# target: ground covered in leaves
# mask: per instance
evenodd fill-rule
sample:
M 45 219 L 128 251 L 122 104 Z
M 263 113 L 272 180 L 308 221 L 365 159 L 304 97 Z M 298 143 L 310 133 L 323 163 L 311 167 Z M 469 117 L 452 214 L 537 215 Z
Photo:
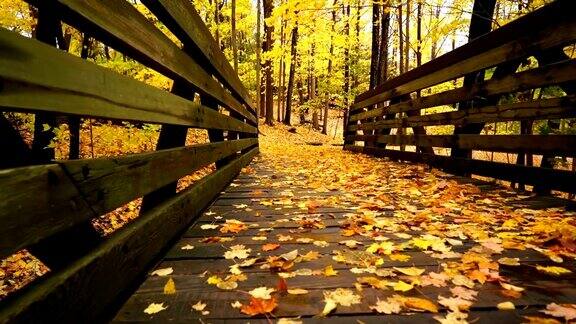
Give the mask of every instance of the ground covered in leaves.
M 380 322 L 384 318 L 373 315 L 388 315 L 389 322 L 436 321 L 443 323 L 489 322 L 564 323 L 576 320 L 576 286 L 574 278 L 576 251 L 576 214 L 562 207 L 492 185 L 472 183 L 421 165 L 394 162 L 346 152 L 331 143 L 332 139 L 303 128 L 294 129 L 261 127 L 261 154 L 169 252 L 163 261 L 117 315 L 116 321 L 200 319 L 205 322 L 254 317 L 281 323 L 298 322 L 326 317 L 343 322 L 353 321 L 352 316 L 363 322 Z M 325 145 L 308 145 L 320 141 Z

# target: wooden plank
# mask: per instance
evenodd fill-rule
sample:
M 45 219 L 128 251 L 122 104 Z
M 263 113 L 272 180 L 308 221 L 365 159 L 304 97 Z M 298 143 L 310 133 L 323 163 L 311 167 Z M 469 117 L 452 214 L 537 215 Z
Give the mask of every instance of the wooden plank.
M 130 201 L 191 173 L 200 168 L 232 155 L 242 150 L 253 146 L 258 142 L 254 139 L 239 140 L 196 145 L 185 147 L 132 155 L 114 159 L 81 160 L 62 162 L 62 166 L 78 186 L 82 194 L 95 212 L 101 214 L 108 212 Z
M 576 136 L 572 135 L 474 135 L 462 134 L 460 135 L 383 135 L 379 136 L 373 135 L 365 135 L 351 136 L 348 140 L 355 141 L 361 141 L 383 143 L 397 146 L 406 145 L 412 145 L 426 147 L 436 147 L 455 148 L 490 151 L 516 153 L 519 151 L 528 152 L 536 154 L 549 153 L 553 153 L 557 156 L 573 156 L 576 152 Z
M 350 130 L 366 130 L 388 128 L 410 127 L 417 126 L 452 125 L 462 125 L 470 123 L 480 123 L 522 120 L 541 120 L 563 118 L 571 118 L 576 116 L 576 97 L 571 96 L 551 99 L 537 100 L 492 106 L 473 108 L 461 111 L 452 111 L 427 115 L 403 117 L 395 119 L 364 123 L 350 126 Z
M 201 65 L 207 68 L 210 67 L 209 71 L 217 76 L 219 80 L 225 84 L 255 113 L 255 107 L 246 88 L 244 86 L 212 36 L 210 31 L 204 23 L 202 19 L 190 1 L 182 0 L 144 0 L 142 1 L 151 11 L 161 21 L 175 34 L 184 45 L 185 52 L 197 55 L 196 60 Z
M 26 112 L 45 111 L 74 115 L 180 125 L 191 127 L 224 129 L 243 132 L 256 133 L 256 128 L 224 115 L 210 110 L 206 107 L 121 75 L 110 70 L 85 61 L 39 42 L 0 28 L 0 75 L 3 87 L 0 96 L 0 106 L 10 110 L 18 110 Z
M 453 172 L 464 171 L 474 174 L 491 177 L 508 181 L 523 182 L 527 184 L 538 185 L 544 184 L 556 190 L 571 192 L 576 192 L 576 173 L 570 171 L 526 166 L 480 160 L 461 158 L 454 158 L 447 156 L 423 154 L 412 152 L 389 150 L 371 147 L 353 146 L 346 146 L 345 150 L 377 156 L 388 157 L 397 160 L 403 160 L 427 164 Z
M 6 299 L 0 306 L 0 322 L 70 322 L 103 321 L 102 314 L 113 306 L 115 301 L 122 298 L 124 290 L 138 282 L 146 269 L 152 265 L 166 245 L 185 229 L 192 219 L 196 217 L 258 152 L 258 148 L 254 148 L 216 172 L 203 178 L 195 184 L 168 201 L 136 219 L 133 223 L 117 232 L 91 253 L 74 263 L 65 270 L 50 274 Z
M 173 79 L 181 78 L 187 81 L 202 94 L 212 97 L 224 106 L 239 113 L 256 124 L 258 119 L 235 99 L 195 61 L 158 29 L 132 5 L 128 1 L 106 0 L 59 0 L 52 3 L 60 13 L 62 20 L 72 25 L 141 62 L 168 76 Z M 27 0 L 32 4 L 38 6 L 43 2 L 37 0 Z
M 475 83 L 469 86 L 465 86 L 431 95 L 412 99 L 412 100 L 377 108 L 356 114 L 351 116 L 351 121 L 356 121 L 371 118 L 381 117 L 385 114 L 412 111 L 427 108 L 453 104 L 479 97 L 487 97 L 538 88 L 576 80 L 576 62 L 573 60 L 570 61 L 554 64 L 517 73 L 511 74 L 501 78 L 493 79 L 480 83 Z
M 256 144 L 256 139 L 241 140 L 199 145 L 112 158 L 66 161 L 55 164 L 5 170 L 0 175 L 0 256 L 4 256 L 32 244 L 81 222 L 101 215 L 127 203 L 200 168 Z
M 94 218 L 98 216 L 85 201 L 78 190 L 69 177 L 59 165 L 53 164 L 9 169 L 0 171 L 0 259 L 30 244 L 37 242 L 45 236 L 78 223 L 86 219 Z
M 357 110 L 401 95 L 406 94 L 457 78 L 472 72 L 495 66 L 501 63 L 528 56 L 551 48 L 569 44 L 576 38 L 576 22 L 570 14 L 576 9 L 576 2 L 569 0 L 558 0 L 547 6 L 516 20 L 457 49 L 400 76 L 390 80 L 375 88 L 357 96 L 355 103 L 351 106 L 351 110 Z

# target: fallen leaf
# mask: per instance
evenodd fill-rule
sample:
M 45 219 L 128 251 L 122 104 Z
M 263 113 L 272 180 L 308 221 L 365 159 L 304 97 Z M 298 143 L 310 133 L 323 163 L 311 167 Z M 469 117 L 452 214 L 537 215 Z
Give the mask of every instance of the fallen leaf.
M 155 314 L 168 308 L 163 306 L 165 305 L 162 303 L 151 303 L 144 311 L 144 313 L 149 314 Z
M 151 275 L 164 276 L 165 276 L 169 275 L 173 273 L 173 268 L 169 267 L 167 268 L 158 269 L 152 272 Z
M 405 292 L 410 290 L 414 288 L 414 286 L 405 282 L 401 280 L 395 283 L 394 283 L 392 287 L 393 287 L 394 291 L 398 291 Z
M 164 294 L 169 295 L 174 294 L 176 293 L 176 289 L 174 281 L 172 278 L 169 278 L 163 289 Z
M 409 276 L 418 276 L 424 273 L 425 271 L 425 269 L 417 268 L 415 267 L 403 268 L 394 267 L 395 270 Z
M 271 293 L 272 293 L 277 290 L 273 288 L 262 287 L 258 287 L 248 292 L 253 297 L 257 299 L 270 299 L 272 298 Z
M 286 291 L 290 294 L 295 295 L 299 295 L 308 294 L 309 292 L 308 290 L 297 288 L 293 289 L 289 289 Z
M 379 313 L 388 314 L 396 314 L 400 313 L 403 303 L 401 302 L 396 298 L 389 297 L 385 301 L 378 298 L 375 306 L 370 306 L 370 310 L 371 309 Z
M 420 311 L 428 311 L 433 313 L 437 313 L 438 311 L 438 307 L 431 301 L 427 299 L 414 297 L 403 297 L 403 300 L 404 306 L 410 309 Z
M 181 250 L 190 250 L 194 249 L 194 246 L 193 246 L 189 244 L 186 245 L 181 247 Z
M 277 249 L 280 248 L 280 244 L 274 243 L 267 243 L 269 244 L 264 244 L 262 247 L 262 251 L 268 252 L 266 251 L 272 251 Z
M 546 306 L 546 310 L 540 311 L 548 315 L 556 317 L 563 318 L 567 321 L 576 319 L 576 304 L 561 304 L 551 303 Z
M 536 268 L 538 271 L 546 273 L 552 275 L 558 276 L 571 273 L 572 271 L 569 270 L 565 268 L 557 266 L 543 266 L 537 265 Z
M 240 309 L 242 313 L 252 316 L 263 314 L 271 313 L 277 306 L 277 302 L 275 298 L 265 299 L 260 299 L 251 297 L 249 305 L 242 305 Z
M 506 302 L 502 302 L 497 304 L 496 307 L 501 310 L 513 310 L 515 309 L 515 305 L 512 302 L 508 301 Z
M 329 265 L 324 269 L 323 274 L 328 277 L 330 276 L 334 276 L 338 275 L 338 271 L 334 270 L 332 265 Z

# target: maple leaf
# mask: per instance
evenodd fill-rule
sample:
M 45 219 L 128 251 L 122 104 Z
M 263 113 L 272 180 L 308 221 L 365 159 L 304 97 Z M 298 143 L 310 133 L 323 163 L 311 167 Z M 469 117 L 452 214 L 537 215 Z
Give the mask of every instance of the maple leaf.
M 275 298 L 266 299 L 262 299 L 251 297 L 249 305 L 241 305 L 241 312 L 248 315 L 253 316 L 261 314 L 267 314 L 272 312 L 277 306 L 277 302 Z
M 205 316 L 206 315 L 210 314 L 210 312 L 206 310 L 205 309 L 207 305 L 207 304 L 201 302 L 203 301 L 198 301 L 197 303 L 192 305 L 192 309 L 195 310 L 199 312 L 201 312 L 201 314 Z
M 519 258 L 511 258 L 506 257 L 498 259 L 498 263 L 503 265 L 512 266 L 518 266 L 520 265 L 519 260 Z
M 378 298 L 375 306 L 370 306 L 370 310 L 371 309 L 379 313 L 388 314 L 397 314 L 401 311 L 403 303 L 396 298 L 389 297 L 385 301 L 381 300 Z
M 264 244 L 262 247 L 262 251 L 268 252 L 266 251 L 272 251 L 277 249 L 280 248 L 280 244 L 274 243 L 267 243 L 269 244 Z
M 162 303 L 151 303 L 144 311 L 144 313 L 149 314 L 155 314 L 168 308 L 163 306 L 165 305 Z
M 546 310 L 542 310 L 541 312 L 554 317 L 564 318 L 567 322 L 568 321 L 576 319 L 576 304 L 561 304 L 551 303 L 546 306 Z
M 547 274 L 558 276 L 571 273 L 572 271 L 569 270 L 565 268 L 557 266 L 543 266 L 537 265 L 536 268 L 538 271 L 543 272 Z
M 387 289 L 388 282 L 384 280 L 381 280 L 375 277 L 360 277 L 356 280 L 361 284 L 366 284 L 378 289 Z
M 158 269 L 152 272 L 151 275 L 162 276 L 167 276 L 173 273 L 173 268 L 170 267 L 166 268 Z
M 213 224 L 204 224 L 199 227 L 203 230 L 208 230 L 215 229 L 219 227 L 219 225 Z
M 475 301 L 477 294 L 478 296 L 478 291 L 477 291 L 459 286 L 450 289 L 451 293 L 456 297 L 467 300 L 471 301 Z
M 292 261 L 298 257 L 298 251 L 297 249 L 290 252 L 280 255 L 281 258 L 287 261 Z
M 355 294 L 351 290 L 343 288 L 339 288 L 333 291 L 325 291 L 324 294 L 325 306 L 321 314 L 323 316 L 325 316 L 335 309 L 336 309 L 337 305 L 347 306 L 348 307 L 360 303 L 361 297 Z
M 320 253 L 317 251 L 310 251 L 305 254 L 301 256 L 303 261 L 312 261 L 317 259 L 320 257 Z
M 164 294 L 168 295 L 175 294 L 176 292 L 176 287 L 173 279 L 171 278 L 169 278 L 163 289 Z
M 250 248 L 245 248 L 245 246 L 243 245 L 235 245 L 230 247 L 230 250 L 226 251 L 224 255 L 225 259 L 235 259 L 233 258 L 241 259 L 247 259 L 251 250 Z
M 250 295 L 257 299 L 270 299 L 272 298 L 271 293 L 272 293 L 277 290 L 273 288 L 262 287 L 258 287 L 250 291 L 249 292 Z
M 438 295 L 438 303 L 446 307 L 452 311 L 455 312 L 468 310 L 472 304 L 472 302 L 468 300 L 457 297 L 453 297 L 447 298 L 440 295 L 439 297 Z
M 338 271 L 334 270 L 332 265 L 329 265 L 324 269 L 323 274 L 328 277 L 331 276 L 336 276 L 338 273 Z
M 287 289 L 287 292 L 290 294 L 295 295 L 299 295 L 308 294 L 309 292 L 308 290 L 297 288 L 293 289 Z
M 228 233 L 233 233 L 235 234 L 247 229 L 248 228 L 246 224 L 245 223 L 238 220 L 232 219 L 227 219 L 220 229 L 220 232 L 225 234 Z
M 281 277 L 280 276 L 277 285 L 277 291 L 283 293 L 287 292 L 288 288 L 288 287 L 287 283 L 285 279 Z

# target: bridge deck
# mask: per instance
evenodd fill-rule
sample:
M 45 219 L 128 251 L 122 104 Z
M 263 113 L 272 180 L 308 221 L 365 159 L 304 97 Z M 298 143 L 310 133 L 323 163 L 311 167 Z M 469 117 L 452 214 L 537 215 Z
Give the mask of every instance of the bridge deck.
M 359 277 L 376 276 L 368 273 L 356 274 L 349 270 L 357 266 L 333 260 L 334 250 L 349 251 L 349 260 L 361 255 L 367 246 L 375 241 L 369 237 L 358 235 L 344 237 L 341 227 L 347 214 L 357 212 L 356 206 L 324 207 L 304 206 L 299 203 L 325 197 L 342 195 L 339 191 L 319 192 L 305 187 L 294 177 L 272 167 L 257 158 L 247 172 L 243 172 L 167 253 L 156 269 L 172 268 L 173 272 L 167 276 L 150 275 L 116 315 L 114 322 L 167 321 L 184 322 L 200 320 L 205 323 L 232 322 L 245 322 L 249 317 L 230 305 L 238 301 L 245 305 L 250 299 L 248 291 L 261 286 L 278 288 L 279 274 L 261 268 L 265 257 L 280 255 L 297 249 L 300 257 L 312 251 L 320 252 L 316 260 L 297 262 L 288 271 L 300 270 L 300 274 L 286 280 L 288 289 L 303 288 L 308 294 L 297 295 L 277 292 L 272 294 L 278 301 L 278 307 L 270 314 L 253 318 L 250 322 L 268 321 L 286 317 L 299 317 L 304 321 L 321 321 L 318 316 L 324 307 L 324 292 L 346 287 L 361 297 L 361 303 L 347 307 L 339 305 L 326 319 L 341 323 L 360 322 L 435 322 L 433 316 L 446 316 L 446 307 L 438 304 L 438 296 L 450 297 L 455 286 L 453 278 L 448 278 L 444 287 L 418 286 L 408 292 L 396 292 L 392 288 L 378 289 L 365 286 L 358 292 L 355 285 Z M 535 270 L 536 265 L 557 265 L 544 255 L 532 249 L 518 250 L 506 248 L 500 253 L 490 255 L 494 262 L 502 257 L 519 258 L 521 266 L 500 265 L 497 271 L 509 283 L 526 290 L 518 294 L 504 289 L 496 282 L 476 283 L 473 289 L 479 292 L 470 309 L 468 320 L 478 323 L 514 323 L 523 321 L 522 315 L 546 316 L 540 312 L 549 303 L 576 303 L 575 261 L 566 261 L 559 266 L 571 269 L 574 273 L 561 276 L 552 276 Z M 229 267 L 236 262 L 224 258 L 224 254 L 232 246 L 240 244 L 251 250 L 249 258 L 260 257 L 256 264 L 242 269 L 248 279 L 240 282 L 235 290 L 224 290 L 206 281 L 215 274 L 223 279 L 230 274 Z M 393 315 L 378 314 L 368 307 L 395 294 L 429 299 L 439 306 L 439 314 L 403 310 L 401 314 Z M 410 256 L 409 261 L 394 260 L 384 255 L 381 268 L 414 267 L 425 269 L 424 276 L 431 272 L 441 272 L 443 263 L 454 261 L 460 263 L 461 257 L 444 259 L 438 258 L 413 247 L 408 247 L 401 254 Z M 522 197 L 509 202 L 511 206 L 529 206 L 536 209 L 545 209 L 563 204 L 560 200 Z M 380 233 L 396 245 L 408 241 L 408 235 L 415 237 L 426 233 L 414 228 L 404 231 L 392 227 Z M 221 227 L 207 230 L 205 225 L 222 225 L 226 219 L 234 219 L 245 223 L 248 228 L 237 233 L 221 233 Z M 465 239 L 462 245 L 452 247 L 454 252 L 462 253 L 480 247 L 477 241 Z M 493 197 L 494 185 L 476 183 L 482 190 L 478 199 Z M 162 303 L 166 309 L 154 314 L 147 314 L 143 311 L 152 303 Z M 352 239 L 364 244 L 352 250 L 338 242 Z M 165 294 L 164 289 L 170 277 L 174 280 L 176 294 Z M 497 304 L 510 300 L 515 306 L 516 310 L 498 310 Z M 280 243 L 279 249 L 266 252 L 262 250 L 263 244 Z M 200 301 L 206 304 L 205 315 L 191 307 Z M 385 278 L 392 283 L 400 279 L 409 282 L 410 278 L 396 271 L 397 278 Z M 228 242 L 204 242 L 208 238 L 234 238 Z M 324 272 L 329 265 L 338 273 L 327 277 Z M 383 212 L 393 221 L 394 210 Z M 318 270 L 322 274 L 308 275 Z

